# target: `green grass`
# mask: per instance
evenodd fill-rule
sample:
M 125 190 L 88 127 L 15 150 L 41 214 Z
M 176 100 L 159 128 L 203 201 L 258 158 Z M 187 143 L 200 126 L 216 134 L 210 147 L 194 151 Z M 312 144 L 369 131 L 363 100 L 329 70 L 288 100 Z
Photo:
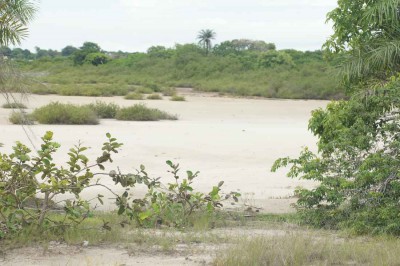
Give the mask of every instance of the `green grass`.
M 8 102 L 10 103 L 6 103 L 2 105 L 2 108 L 9 109 L 25 109 L 27 108 L 25 104 L 17 102 Z
M 368 239 L 355 238 L 341 239 L 336 236 L 324 233 L 320 234 L 316 232 L 288 233 L 283 236 L 258 236 L 241 240 L 232 247 L 220 252 L 214 261 L 213 265 L 217 266 L 230 265 L 399 265 L 400 261 L 398 254 L 400 247 L 400 240 L 392 238 L 366 238 Z
M 172 115 L 160 110 L 154 108 L 150 108 L 146 106 L 143 104 L 135 104 L 135 105 L 128 107 L 122 108 L 117 112 L 116 117 L 117 120 L 140 121 L 148 121 L 169 120 L 176 120 L 178 119 L 176 115 Z
M 231 265 L 364 265 L 400 265 L 400 260 L 398 253 L 400 246 L 400 239 L 388 236 L 372 237 L 355 237 L 328 230 L 312 230 L 281 222 L 294 219 L 295 214 L 273 215 L 259 215 L 256 220 L 263 223 L 254 228 L 254 222 L 247 222 L 232 228 L 232 223 L 237 223 L 237 217 L 227 213 L 219 218 L 224 219 L 227 225 L 221 228 L 210 230 L 208 226 L 190 227 L 182 229 L 164 228 L 157 228 L 147 229 L 139 228 L 135 222 L 118 215 L 114 212 L 95 212 L 79 225 L 61 230 L 55 227 L 49 230 L 43 231 L 27 226 L 18 234 L 0 240 L 0 248 L 5 254 L 9 249 L 30 246 L 48 248 L 53 241 L 79 246 L 85 241 L 89 241 L 89 246 L 110 245 L 116 244 L 131 256 L 147 254 L 178 254 L 182 256 L 182 252 L 195 252 L 198 256 L 210 257 L 210 250 L 216 250 L 216 255 L 212 252 L 213 259 L 212 264 L 216 266 Z M 51 218 L 55 220 L 62 219 L 60 215 L 55 213 Z M 270 225 L 281 220 L 279 227 L 275 228 Z M 196 218 L 202 224 L 202 215 Z M 103 228 L 106 221 L 108 229 Z
M 158 94 L 152 94 L 150 95 L 149 96 L 148 94 L 147 99 L 152 100 L 162 100 L 163 99 L 162 96 L 161 96 Z
M 87 106 L 96 113 L 99 118 L 115 118 L 116 114 L 120 108 L 119 106 L 114 103 L 107 103 L 100 101 L 95 101 L 97 102 L 87 105 Z
M 125 98 L 123 99 L 132 100 L 142 100 L 144 99 L 143 94 L 135 92 L 131 92 L 129 93 L 123 97 Z
M 32 117 L 37 121 L 42 124 L 69 124 L 84 125 L 82 124 L 94 125 L 99 123 L 98 118 L 95 111 L 93 111 L 90 107 L 86 106 L 79 106 L 71 104 L 65 104 L 57 102 L 53 102 L 37 109 L 32 113 Z
M 171 97 L 170 100 L 173 101 L 186 101 L 185 97 L 183 96 L 182 96 L 175 95 Z

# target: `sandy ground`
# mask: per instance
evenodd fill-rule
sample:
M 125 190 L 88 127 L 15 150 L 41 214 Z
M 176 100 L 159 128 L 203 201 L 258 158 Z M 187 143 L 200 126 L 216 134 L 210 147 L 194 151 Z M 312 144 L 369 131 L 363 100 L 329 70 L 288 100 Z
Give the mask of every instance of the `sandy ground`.
M 197 94 L 187 90 L 180 90 L 186 96 L 187 102 L 157 101 L 128 101 L 120 97 L 104 98 L 82 97 L 45 96 L 31 95 L 26 103 L 30 110 L 54 101 L 84 104 L 96 101 L 114 102 L 122 106 L 126 106 L 139 102 L 144 102 L 149 106 L 159 108 L 179 116 L 179 121 L 145 122 L 124 122 L 112 120 L 102 120 L 100 125 L 92 126 L 40 125 L 23 128 L 8 122 L 9 110 L 0 108 L 0 143 L 4 144 L 2 151 L 10 151 L 12 146 L 17 140 L 28 144 L 30 137 L 33 146 L 40 147 L 40 138 L 48 129 L 54 132 L 56 141 L 62 143 L 61 154 L 54 159 L 60 163 L 66 160 L 66 151 L 79 141 L 93 148 L 88 151 L 88 156 L 95 159 L 108 131 L 125 145 L 115 159 L 114 169 L 118 165 L 122 171 L 134 171 L 141 164 L 145 165 L 151 175 L 156 177 L 162 176 L 164 181 L 171 180 L 167 174 L 166 160 L 171 160 L 181 165 L 183 170 L 199 170 L 201 173 L 195 185 L 197 189 L 206 192 L 221 180 L 225 180 L 224 191 L 239 190 L 245 203 L 262 207 L 264 212 L 282 213 L 292 211 L 290 204 L 294 202 L 291 196 L 295 187 L 299 186 L 312 187 L 313 183 L 286 178 L 284 170 L 271 174 L 270 169 L 275 159 L 285 156 L 296 156 L 304 145 L 315 149 L 315 139 L 306 128 L 312 110 L 326 105 L 327 101 L 279 100 L 231 98 L 220 97 L 210 94 Z M 142 253 L 130 253 L 126 247 L 119 246 L 111 247 L 92 246 L 84 247 L 68 246 L 58 243 L 50 243 L 48 247 L 26 248 L 0 253 L 0 265 L 200 265 L 209 264 L 221 246 L 205 245 L 177 246 L 174 252 L 170 254 L 160 252 Z M 246 231 L 234 229 L 231 233 L 222 231 L 221 234 L 275 234 L 285 234 L 277 230 Z M 105 191 L 96 189 L 84 192 L 88 198 Z M 112 200 L 109 200 L 103 209 L 112 209 Z M 104 178 L 103 182 L 112 186 L 111 180 Z M 137 193 L 141 194 L 143 190 L 138 189 Z
M 294 200 L 289 198 L 296 186 L 310 187 L 313 183 L 286 178 L 284 169 L 274 174 L 269 171 L 275 159 L 281 157 L 298 155 L 304 145 L 315 149 L 315 139 L 307 129 L 307 125 L 311 110 L 327 105 L 327 101 L 301 100 L 278 100 L 217 97 L 217 95 L 193 93 L 186 89 L 180 92 L 186 96 L 187 102 L 174 102 L 167 99 L 162 100 L 132 101 L 125 100 L 121 97 L 70 97 L 52 95 L 40 96 L 31 94 L 26 102 L 29 111 L 52 101 L 79 104 L 91 103 L 97 100 L 116 103 L 122 106 L 128 106 L 138 102 L 144 102 L 149 106 L 170 112 L 179 116 L 179 121 L 141 122 L 131 122 L 111 120 L 101 120 L 100 125 L 88 126 L 54 125 L 35 125 L 24 128 L 17 125 L 11 125 L 8 121 L 10 110 L 0 108 L 0 143 L 5 144 L 1 151 L 9 151 L 16 140 L 29 144 L 26 131 L 36 148 L 40 146 L 40 138 L 48 129 L 54 132 L 55 140 L 62 144 L 60 155 L 55 159 L 60 163 L 66 161 L 66 151 L 81 140 L 85 146 L 93 147 L 87 153 L 90 158 L 96 158 L 105 139 L 105 134 L 109 132 L 124 144 L 120 153 L 115 156 L 115 163 L 110 169 L 115 169 L 118 165 L 122 171 L 134 172 L 142 163 L 153 177 L 162 176 L 165 182 L 171 181 L 165 161 L 170 160 L 181 165 L 183 174 L 187 170 L 200 171 L 200 175 L 194 186 L 205 193 L 221 180 L 225 181 L 223 191 L 240 191 L 247 203 L 262 207 L 263 211 L 279 213 L 290 211 L 290 204 Z M 101 190 L 85 191 L 88 197 L 105 192 Z M 103 183 L 112 185 L 110 178 L 104 178 Z M 112 209 L 112 202 L 102 207 L 104 209 Z M 2 98 L 0 104 L 6 101 Z

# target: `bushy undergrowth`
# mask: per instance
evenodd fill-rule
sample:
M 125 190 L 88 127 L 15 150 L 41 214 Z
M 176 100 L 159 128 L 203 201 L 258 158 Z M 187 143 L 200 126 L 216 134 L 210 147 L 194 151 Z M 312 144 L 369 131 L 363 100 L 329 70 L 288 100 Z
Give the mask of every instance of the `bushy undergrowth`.
M 254 96 L 279 98 L 333 99 L 343 97 L 343 92 L 338 86 L 338 82 L 330 65 L 323 61 L 321 52 L 312 52 L 286 51 L 293 59 L 294 65 L 276 65 L 268 67 L 260 67 L 257 60 L 258 54 L 244 51 L 224 56 L 213 55 L 205 56 L 200 49 L 187 49 L 185 45 L 177 48 L 174 56 L 162 58 L 140 53 L 130 55 L 124 58 L 116 59 L 104 65 L 96 67 L 88 65 L 76 67 L 67 59 L 36 60 L 31 62 L 20 62 L 21 67 L 26 71 L 36 73 L 46 73 L 37 78 L 59 94 L 98 96 L 125 95 L 130 91 L 147 94 L 162 92 L 166 95 L 170 95 L 174 93 L 161 88 L 182 87 L 191 87 L 203 91 L 218 92 L 243 96 Z M 43 87 L 38 89 L 43 91 Z
M 135 104 L 135 105 L 128 107 L 121 108 L 117 113 L 116 115 L 116 119 L 118 120 L 141 121 L 148 121 L 169 120 L 176 120 L 178 119 L 176 115 L 172 115 L 163 111 L 154 108 L 150 108 L 143 104 Z
M 99 123 L 99 121 L 95 111 L 88 106 L 79 106 L 71 104 L 65 104 L 57 102 L 53 102 L 37 109 L 32 113 L 32 117 L 37 121 L 42 124 L 73 124 L 80 125 L 85 124 L 94 125 Z

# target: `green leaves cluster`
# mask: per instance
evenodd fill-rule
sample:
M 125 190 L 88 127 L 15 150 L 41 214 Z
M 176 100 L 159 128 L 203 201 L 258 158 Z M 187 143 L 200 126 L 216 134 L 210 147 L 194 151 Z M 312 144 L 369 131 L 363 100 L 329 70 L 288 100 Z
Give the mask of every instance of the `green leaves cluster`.
M 42 138 L 43 143 L 35 156 L 31 154 L 31 149 L 19 142 L 14 146 L 11 154 L 0 154 L 0 222 L 1 226 L 0 237 L 18 230 L 25 226 L 37 226 L 41 228 L 62 228 L 81 223 L 91 212 L 89 201 L 81 199 L 80 195 L 83 190 L 97 184 L 93 180 L 95 175 L 91 169 L 95 168 L 104 168 L 102 164 L 108 161 L 112 162 L 111 154 L 116 153 L 118 148 L 122 145 L 108 134 L 108 141 L 103 144 L 103 153 L 94 164 L 89 164 L 89 160 L 83 153 L 87 148 L 80 145 L 70 149 L 67 163 L 68 167 L 58 166 L 53 162 L 53 156 L 61 145 L 53 141 L 53 132 L 47 132 Z M 53 201 L 61 194 L 71 195 L 74 200 L 66 200 L 64 205 L 58 205 Z M 52 220 L 51 213 L 57 209 L 62 210 L 65 216 L 64 220 Z
M 103 195 L 99 194 L 95 198 L 88 200 L 83 198 L 82 194 L 86 189 L 96 186 L 104 189 L 114 195 L 119 215 L 125 215 L 129 217 L 140 225 L 153 225 L 162 224 L 170 226 L 185 226 L 190 224 L 190 219 L 195 213 L 206 212 L 211 218 L 218 207 L 222 207 L 222 201 L 232 198 L 237 201 L 240 194 L 233 192 L 223 196 L 220 189 L 224 182 L 221 182 L 207 194 L 196 192 L 192 186 L 193 180 L 200 174 L 187 171 L 187 178 L 180 180 L 178 174 L 180 166 L 167 161 L 175 182 L 164 185 L 160 182 L 160 178 L 150 178 L 143 165 L 135 174 L 124 174 L 119 171 L 101 172 L 105 170 L 105 164 L 113 162 L 112 155 L 117 153 L 122 145 L 107 132 L 107 141 L 103 143 L 100 156 L 92 163 L 84 153 L 88 148 L 79 144 L 70 149 L 68 153 L 69 159 L 64 166 L 56 164 L 53 158 L 60 147 L 58 143 L 53 141 L 53 132 L 47 132 L 42 138 L 43 144 L 34 156 L 28 147 L 18 142 L 13 148 L 13 152 L 9 154 L 0 153 L 0 239 L 6 236 L 10 236 L 27 226 L 36 228 L 40 230 L 56 230 L 60 233 L 67 228 L 79 225 L 87 218 L 94 215 L 91 201 L 96 200 L 103 204 Z M 102 183 L 98 176 L 106 176 L 111 178 L 115 184 L 123 188 L 123 192 L 119 195 L 110 187 Z M 144 185 L 148 190 L 145 198 L 137 198 L 130 192 L 136 185 Z M 103 229 L 109 230 L 108 222 L 104 222 Z
M 222 181 L 209 192 L 205 194 L 194 190 L 193 185 L 194 179 L 198 177 L 199 172 L 186 171 L 186 178 L 182 179 L 179 175 L 179 164 L 175 164 L 169 160 L 166 164 L 170 167 L 169 171 L 173 177 L 173 182 L 165 184 L 160 182 L 160 178 L 150 178 L 143 164 L 137 174 L 123 175 L 113 172 L 111 174 L 116 184 L 120 184 L 128 189 L 117 200 L 117 204 L 119 208 L 118 214 L 125 214 L 142 225 L 147 226 L 157 226 L 161 225 L 175 227 L 179 227 L 190 226 L 193 221 L 194 214 L 205 214 L 212 218 L 216 210 L 223 206 L 222 202 L 231 199 L 237 202 L 240 194 L 236 192 L 232 192 L 225 194 L 221 193 L 221 188 L 224 182 Z M 137 184 L 143 184 L 148 187 L 148 191 L 144 198 L 138 199 L 129 194 L 129 188 Z

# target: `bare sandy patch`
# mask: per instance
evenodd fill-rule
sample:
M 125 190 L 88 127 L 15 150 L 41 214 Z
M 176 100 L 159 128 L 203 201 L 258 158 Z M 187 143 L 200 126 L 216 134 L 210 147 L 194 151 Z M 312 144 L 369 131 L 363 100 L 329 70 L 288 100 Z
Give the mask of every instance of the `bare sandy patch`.
M 31 95 L 26 103 L 29 111 L 53 101 L 78 104 L 85 104 L 100 100 L 106 102 L 113 102 L 122 106 L 127 106 L 140 102 L 180 116 L 178 121 L 140 122 L 101 120 L 100 125 L 90 126 L 48 125 L 36 125 L 23 128 L 17 125 L 11 125 L 8 121 L 9 109 L 0 109 L 0 142 L 4 144 L 2 151 L 10 151 L 12 146 L 17 140 L 27 144 L 31 140 L 35 147 L 40 146 L 40 137 L 48 130 L 54 131 L 55 140 L 62 144 L 60 156 L 55 159 L 62 163 L 66 158 L 66 151 L 81 140 L 86 146 L 92 147 L 87 154 L 93 158 L 99 154 L 101 144 L 105 139 L 105 133 L 109 132 L 120 141 L 124 143 L 122 150 L 115 158 L 114 169 L 117 165 L 124 171 L 133 171 L 141 165 L 145 165 L 151 175 L 157 177 L 161 175 L 166 183 L 170 180 L 167 172 L 166 159 L 181 164 L 183 174 L 185 170 L 197 170 L 201 172 L 195 186 L 199 190 L 206 192 L 221 180 L 225 180 L 224 191 L 240 191 L 248 204 L 260 206 L 266 212 L 282 213 L 290 211 L 290 204 L 294 202 L 290 197 L 297 186 L 311 187 L 313 183 L 286 178 L 283 170 L 271 174 L 270 169 L 275 159 L 285 156 L 296 156 L 304 145 L 315 149 L 315 139 L 307 129 L 308 120 L 312 110 L 326 105 L 328 101 L 302 100 L 276 100 L 215 97 L 215 95 L 198 94 L 187 91 L 182 91 L 186 98 L 187 102 L 159 101 L 133 101 L 125 100 L 121 97 L 90 97 L 46 95 Z M 86 193 L 88 198 L 104 191 L 92 190 Z M 107 209 L 112 208 L 112 200 L 102 208 Z M 106 178 L 102 181 L 112 186 L 112 181 Z M 29 140 L 25 132 L 28 132 Z

